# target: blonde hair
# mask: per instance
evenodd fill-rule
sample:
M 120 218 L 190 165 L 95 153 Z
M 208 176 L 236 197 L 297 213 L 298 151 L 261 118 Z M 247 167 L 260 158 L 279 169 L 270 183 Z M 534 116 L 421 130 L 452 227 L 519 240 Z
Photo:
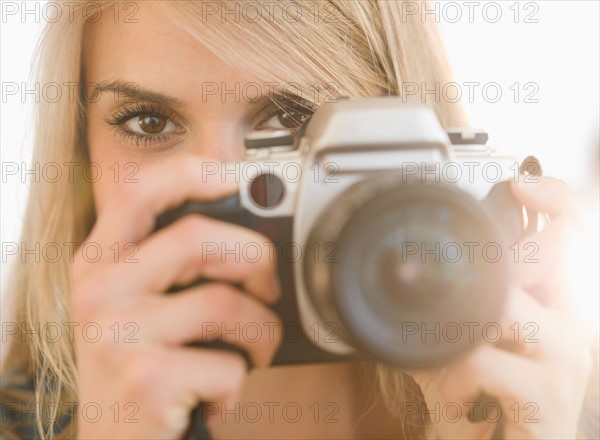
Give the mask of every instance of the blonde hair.
M 241 65 L 264 81 L 295 82 L 305 87 L 308 80 L 322 85 L 335 84 L 337 96 L 360 97 L 402 94 L 402 85 L 411 82 L 429 88 L 453 81 L 438 33 L 433 23 L 420 21 L 418 15 L 402 16 L 402 1 L 326 0 L 316 10 L 312 2 L 296 1 L 294 20 L 286 19 L 279 8 L 262 8 L 272 14 L 271 19 L 250 24 L 242 20 L 205 20 L 200 2 L 148 2 L 190 33 L 225 62 Z M 21 243 L 82 243 L 96 220 L 90 182 L 77 177 L 75 183 L 62 179 L 58 182 L 32 182 L 26 211 Z M 42 438 L 53 438 L 53 423 L 59 410 L 58 406 L 48 415 L 51 422 L 43 420 L 39 410 L 49 403 L 76 398 L 76 360 L 73 345 L 66 337 L 56 343 L 50 343 L 41 338 L 23 341 L 23 337 L 11 344 L 5 368 L 27 367 L 36 384 L 37 428 Z M 28 328 L 70 321 L 69 261 L 63 258 L 56 262 L 26 260 L 15 268 L 8 290 L 17 322 Z M 63 98 L 54 103 L 42 101 L 37 105 L 33 163 L 66 162 L 85 163 L 88 159 L 86 143 L 85 102 L 80 95 L 71 100 Z M 85 83 L 82 63 L 85 22 L 82 12 L 88 2 L 78 2 L 74 9 L 73 22 L 64 19 L 47 25 L 37 51 L 37 63 L 33 66 L 38 84 Z M 418 387 L 399 371 L 378 366 L 377 372 L 383 397 L 391 410 L 397 412 L 402 398 L 412 392 L 422 400 Z M 434 108 L 443 126 L 465 126 L 465 119 L 461 106 L 428 96 L 426 103 Z M 425 436 L 423 424 L 407 423 L 402 429 L 405 437 Z M 251 1 L 255 5 L 273 2 Z M 307 88 L 305 97 L 314 96 Z M 99 2 L 105 6 L 111 2 Z

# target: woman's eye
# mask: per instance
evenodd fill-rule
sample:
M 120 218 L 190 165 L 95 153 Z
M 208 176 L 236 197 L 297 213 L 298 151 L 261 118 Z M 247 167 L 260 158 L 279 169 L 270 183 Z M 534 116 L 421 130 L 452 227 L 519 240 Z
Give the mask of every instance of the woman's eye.
M 169 118 L 157 115 L 148 114 L 146 115 L 142 115 L 136 116 L 126 121 L 123 125 L 131 132 L 138 135 L 146 135 L 169 134 L 178 130 L 176 126 Z
M 153 147 L 173 145 L 173 141 L 181 137 L 178 136 L 186 132 L 184 125 L 180 122 L 180 117 L 174 112 L 167 108 L 163 108 L 142 103 L 138 103 L 128 107 L 121 108 L 105 121 L 112 126 L 116 136 L 124 143 L 130 143 L 136 146 Z
M 310 115 L 296 111 L 284 111 L 282 110 L 257 126 L 256 129 L 298 129 L 309 119 Z

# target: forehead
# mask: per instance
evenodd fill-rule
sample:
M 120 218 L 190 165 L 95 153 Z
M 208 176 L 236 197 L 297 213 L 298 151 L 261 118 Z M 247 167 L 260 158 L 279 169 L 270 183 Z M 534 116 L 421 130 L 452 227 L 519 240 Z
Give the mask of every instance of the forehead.
M 213 83 L 253 82 L 253 78 L 246 74 L 241 66 L 237 67 L 225 63 L 214 55 L 191 35 L 177 26 L 168 18 L 149 3 L 139 2 L 140 8 L 135 17 L 138 21 L 130 23 L 122 20 L 115 23 L 114 17 L 107 13 L 96 23 L 87 23 L 84 38 L 85 43 L 84 58 L 86 77 L 87 82 L 98 82 L 116 78 L 123 78 L 134 82 L 143 81 L 145 87 L 164 89 L 167 84 L 172 94 L 179 96 L 189 95 L 193 90 L 201 90 Z

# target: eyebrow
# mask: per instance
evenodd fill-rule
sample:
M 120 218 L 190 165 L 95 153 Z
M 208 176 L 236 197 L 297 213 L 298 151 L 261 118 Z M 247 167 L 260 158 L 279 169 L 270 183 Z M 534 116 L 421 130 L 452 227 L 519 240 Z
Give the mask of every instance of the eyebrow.
M 138 84 L 132 81 L 127 81 L 120 79 L 110 81 L 106 80 L 101 82 L 96 85 L 96 91 L 101 93 L 107 91 L 111 91 L 117 95 L 138 101 L 152 102 L 172 107 L 185 107 L 185 102 L 177 98 L 147 89 L 140 88 Z M 253 107 L 263 108 L 270 104 L 274 104 L 283 109 L 287 105 L 295 103 L 307 109 L 313 109 L 312 103 L 308 100 L 288 91 L 284 93 L 276 93 L 263 95 L 253 102 Z
M 119 80 L 115 80 L 111 81 L 103 81 L 97 84 L 96 91 L 100 92 L 111 91 L 117 95 L 135 100 L 153 102 L 167 106 L 180 107 L 185 106 L 184 102 L 177 98 L 147 89 L 140 88 L 135 82 Z

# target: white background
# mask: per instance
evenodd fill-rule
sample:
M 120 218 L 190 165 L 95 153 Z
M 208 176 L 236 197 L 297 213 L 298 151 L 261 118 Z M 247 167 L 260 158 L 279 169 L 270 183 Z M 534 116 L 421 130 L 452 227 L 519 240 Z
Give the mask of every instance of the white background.
M 576 267 L 579 300 L 589 319 L 598 325 L 598 268 L 597 195 L 598 177 L 593 168 L 598 166 L 599 74 L 599 3 L 595 1 L 549 1 L 527 2 L 501 1 L 487 7 L 488 2 L 475 2 L 471 23 L 467 2 L 436 2 L 437 14 L 424 16 L 428 21 L 440 17 L 440 25 L 454 70 L 457 83 L 478 82 L 482 85 L 475 90 L 473 103 L 465 102 L 472 126 L 484 128 L 490 133 L 492 143 L 502 150 L 513 153 L 520 158 L 532 153 L 541 160 L 545 174 L 562 178 L 584 198 L 590 219 L 585 244 L 577 249 L 585 254 L 585 264 Z M 1 81 L 20 83 L 27 80 L 33 49 L 44 21 L 29 14 L 25 20 L 3 16 L 1 24 Z M 2 163 L 28 161 L 30 154 L 30 108 L 13 97 L 1 105 L 1 159 Z M 26 187 L 13 178 L 2 186 L 1 242 L 17 242 L 26 192 Z M 483 96 L 482 86 L 493 82 L 499 84 L 503 94 L 498 103 L 489 102 L 495 95 Z M 539 103 L 524 103 L 525 97 L 532 88 L 524 89 L 525 83 L 536 83 L 538 92 L 533 97 Z M 515 104 L 513 91 L 508 88 L 515 83 L 520 83 L 521 95 Z M 424 10 L 421 2 L 414 2 L 420 15 Z M 3 255 L 2 278 L 4 283 L 6 268 Z M 496 21 L 498 8 L 503 15 Z M 27 2 L 27 8 L 33 8 L 32 2 Z M 463 97 L 467 99 L 465 87 Z

